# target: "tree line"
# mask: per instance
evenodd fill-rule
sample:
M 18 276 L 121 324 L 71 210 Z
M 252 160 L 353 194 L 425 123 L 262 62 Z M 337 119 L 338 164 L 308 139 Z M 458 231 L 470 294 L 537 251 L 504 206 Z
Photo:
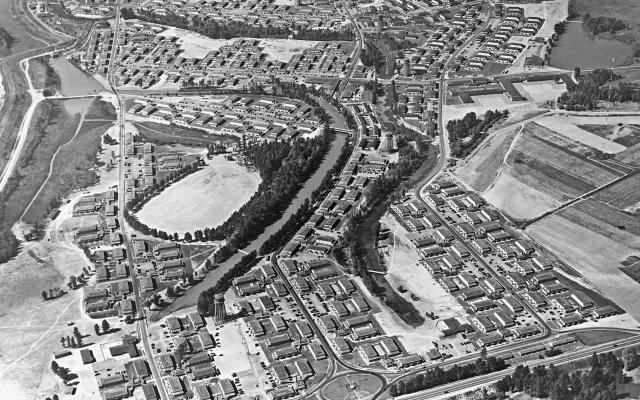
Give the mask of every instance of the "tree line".
M 618 102 L 640 102 L 640 85 L 626 81 L 619 81 L 622 77 L 608 69 L 597 69 L 587 75 L 580 77 L 578 83 L 575 87 L 561 95 L 558 99 L 558 106 L 562 109 L 583 111 L 584 110 L 593 110 L 597 108 L 600 101 Z
M 210 316 L 214 315 L 215 309 L 215 295 L 219 293 L 224 293 L 231 287 L 233 278 L 243 275 L 249 272 L 252 268 L 258 262 L 257 253 L 255 250 L 246 255 L 219 279 L 215 285 L 201 292 L 197 302 L 198 311 L 204 316 Z
M 381 268 L 375 244 L 379 219 L 386 210 L 393 199 L 401 195 L 403 182 L 426 161 L 429 145 L 420 135 L 403 127 L 397 126 L 399 134 L 397 136 L 399 159 L 398 164 L 390 165 L 386 173 L 371 182 L 365 191 L 364 196 L 367 200 L 367 208 L 363 211 L 355 214 L 348 223 L 344 236 L 345 245 L 351 255 L 354 272 L 361 277 L 368 290 L 375 295 L 383 297 L 386 305 L 395 312 L 406 322 L 413 325 L 420 325 L 424 320 L 414 305 L 393 291 L 381 275 L 374 276 L 368 271 L 373 263 Z
M 517 366 L 514 372 L 497 382 L 495 399 L 505 399 L 508 392 L 523 392 L 535 398 L 541 398 L 555 400 L 613 400 L 617 398 L 616 391 L 617 385 L 629 382 L 630 378 L 626 377 L 623 372 L 625 365 L 624 360 L 609 352 L 598 355 L 594 353 L 588 362 L 588 368 L 570 372 L 553 365 L 545 366 L 537 366 L 532 369 L 528 366 Z M 637 356 L 634 349 L 633 355 Z
M 628 27 L 626 22 L 617 18 L 601 16 L 597 17 L 592 16 L 588 13 L 583 16 L 583 25 L 586 30 L 590 33 L 596 35 L 606 32 L 615 33 Z
M 455 157 L 465 158 L 475 147 L 477 147 L 488 134 L 488 130 L 499 120 L 507 117 L 510 114 L 508 110 L 501 111 L 495 110 L 496 111 L 489 110 L 484 115 L 482 119 L 477 118 L 476 114 L 472 112 L 467 113 L 462 119 L 456 119 L 448 121 L 446 128 L 449 135 L 449 141 L 451 145 L 451 154 Z
M 140 221 L 135 213 L 141 209 L 149 200 L 158 195 L 166 188 L 172 184 L 193 173 L 199 170 L 198 162 L 196 162 L 183 166 L 180 170 L 170 173 L 167 179 L 162 179 L 155 183 L 150 187 L 146 189 L 142 195 L 137 195 L 128 202 L 124 213 L 125 219 L 131 227 L 140 232 L 158 238 L 165 240 L 179 240 L 179 236 L 177 233 L 171 234 L 164 231 L 152 228 Z
M 348 161 L 352 151 L 352 142 L 348 139 L 343 146 L 341 152 L 337 161 L 334 165 L 325 175 L 318 188 L 313 191 L 310 200 L 306 199 L 296 212 L 286 221 L 281 228 L 267 239 L 260 248 L 259 253 L 263 255 L 273 252 L 286 243 L 302 226 L 313 214 L 315 210 L 313 206 L 314 203 L 328 194 L 333 187 L 335 182 L 341 171 Z
M 197 15 L 190 17 L 182 16 L 170 11 L 165 15 L 154 14 L 152 10 L 139 8 L 135 10 L 128 8 L 122 8 L 121 15 L 126 19 L 138 19 L 143 21 L 176 27 L 193 31 L 213 39 L 227 39 L 243 37 L 252 38 L 290 38 L 302 40 L 325 41 L 354 41 L 354 33 L 348 29 L 338 31 L 325 29 L 319 30 L 292 26 L 288 27 L 282 27 L 270 25 L 260 25 L 252 24 L 242 21 L 231 21 L 221 22 Z
M 417 374 L 392 384 L 390 388 L 390 395 L 394 397 L 419 391 L 473 377 L 487 374 L 505 369 L 507 366 L 504 360 L 493 357 L 480 357 L 473 363 L 462 365 L 457 364 L 446 370 L 440 367 L 431 368 L 423 373 Z

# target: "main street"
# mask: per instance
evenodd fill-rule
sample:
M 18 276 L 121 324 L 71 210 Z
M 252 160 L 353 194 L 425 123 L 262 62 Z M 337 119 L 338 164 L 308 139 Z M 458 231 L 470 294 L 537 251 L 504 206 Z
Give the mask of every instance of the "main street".
M 119 149 L 120 154 L 119 159 L 118 202 L 118 216 L 120 228 L 126 250 L 126 255 L 130 270 L 136 310 L 138 311 L 137 316 L 138 335 L 143 345 L 145 356 L 149 365 L 159 393 L 162 400 L 169 400 L 154 358 L 149 341 L 149 335 L 147 331 L 147 322 L 142 303 L 135 265 L 135 261 L 133 257 L 133 251 L 130 239 L 127 233 L 127 225 L 124 216 L 126 207 L 125 174 L 125 166 L 126 154 L 125 147 L 126 137 L 125 120 L 126 112 L 125 105 L 119 92 L 116 87 L 113 73 L 114 67 L 113 65 L 119 46 L 113 45 L 108 70 L 108 81 L 114 94 L 116 95 L 118 107 Z M 115 32 L 113 43 L 117 44 L 120 32 L 120 10 L 121 4 L 119 1 L 115 6 L 116 13 L 114 30 Z

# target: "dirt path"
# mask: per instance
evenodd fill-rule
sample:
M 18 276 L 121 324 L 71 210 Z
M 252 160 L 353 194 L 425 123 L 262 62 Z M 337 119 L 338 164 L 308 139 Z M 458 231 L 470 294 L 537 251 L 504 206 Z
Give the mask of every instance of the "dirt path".
M 23 148 L 26 142 L 27 136 L 33 115 L 37 106 L 44 98 L 41 90 L 36 90 L 34 87 L 28 72 L 29 59 L 26 59 L 20 62 L 29 87 L 28 91 L 31 96 L 31 102 L 25 114 L 20 126 L 17 139 L 8 162 L 5 167 L 0 176 L 0 192 L 4 189 L 9 179 L 13 174 L 16 165 L 20 157 Z
M 51 177 L 53 173 L 53 167 L 56 160 L 57 156 L 61 149 L 62 149 L 73 141 L 77 137 L 80 132 L 87 112 L 90 105 L 86 104 L 83 109 L 81 113 L 79 121 L 75 132 L 73 136 L 65 143 L 58 147 L 58 148 L 54 153 L 50 161 L 49 166 L 49 171 L 46 178 L 37 191 L 21 215 L 19 220 L 22 220 L 27 213 L 46 185 Z
M 501 165 L 497 173 L 495 178 L 491 184 L 487 188 L 483 193 L 485 193 L 492 189 L 496 184 L 501 176 L 505 168 L 508 167 L 507 160 L 512 151 L 515 146 L 515 144 L 519 138 L 523 131 L 525 124 L 522 124 L 520 129 L 511 142 L 506 152 Z

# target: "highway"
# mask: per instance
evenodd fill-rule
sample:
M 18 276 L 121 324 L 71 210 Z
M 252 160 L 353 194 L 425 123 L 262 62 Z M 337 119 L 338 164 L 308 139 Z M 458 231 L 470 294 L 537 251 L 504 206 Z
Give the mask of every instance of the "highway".
M 121 96 L 116 87 L 113 72 L 114 69 L 113 64 L 116 57 L 118 46 L 117 44 L 120 32 L 120 11 L 121 1 L 115 5 L 116 12 L 114 33 L 114 38 L 108 71 L 108 81 L 114 94 L 116 95 L 118 106 L 119 142 L 119 153 L 118 208 L 118 216 L 120 228 L 126 250 L 126 255 L 131 275 L 132 287 L 134 295 L 135 307 L 137 311 L 137 320 L 138 335 L 143 345 L 144 353 L 150 367 L 161 400 L 170 400 L 162 381 L 149 342 L 149 335 L 147 331 L 147 322 L 142 303 L 133 254 L 133 249 L 127 233 L 127 227 L 124 215 L 126 206 L 125 195 L 125 164 L 126 156 L 125 145 L 126 139 L 125 122 L 126 110 Z

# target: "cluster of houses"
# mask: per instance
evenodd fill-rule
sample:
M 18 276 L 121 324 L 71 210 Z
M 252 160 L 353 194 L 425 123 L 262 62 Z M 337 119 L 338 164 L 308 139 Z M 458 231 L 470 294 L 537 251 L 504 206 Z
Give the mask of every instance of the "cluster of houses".
M 134 257 L 147 260 L 137 265 L 137 271 L 139 275 L 140 290 L 144 293 L 150 293 L 156 291 L 158 283 L 175 284 L 177 281 L 184 280 L 193 273 L 190 260 L 185 259 L 178 243 L 172 242 L 161 242 L 150 246 L 149 243 L 141 239 L 137 239 L 133 241 Z
M 329 253 L 347 224 L 349 219 L 366 201 L 366 190 L 374 179 L 383 174 L 388 167 L 388 159 L 376 153 L 356 151 L 343 170 L 339 181 L 315 212 L 287 245 L 283 249 L 280 254 L 288 258 L 299 252 L 323 255 Z
M 236 303 L 240 310 L 249 332 L 261 347 L 268 361 L 271 376 L 273 380 L 273 390 L 269 390 L 269 398 L 278 400 L 293 396 L 304 390 L 319 372 L 324 372 L 326 368 L 327 351 L 317 339 L 311 325 L 297 314 L 291 314 L 290 293 L 285 284 L 277 275 L 276 271 L 270 263 L 261 263 L 251 271 L 244 275 L 233 279 L 233 288 L 239 299 Z M 321 278 L 321 276 L 335 276 L 335 270 L 331 271 L 328 265 L 311 270 L 307 265 L 306 275 Z
M 79 351 L 83 365 L 92 365 L 94 376 L 98 384 L 101 400 L 117 400 L 132 397 L 136 388 L 140 388 L 139 394 L 143 400 L 158 400 L 161 399 L 153 382 L 151 371 L 147 362 L 138 348 L 138 339 L 132 336 L 125 335 L 120 343 L 108 347 L 108 357 L 96 362 L 96 357 L 91 348 L 85 348 Z
M 407 77 L 417 75 L 424 75 L 428 78 L 435 78 L 439 77 L 443 70 L 447 59 L 464 43 L 464 39 L 475 31 L 481 22 L 479 12 L 479 5 L 460 10 L 451 20 L 440 26 L 430 34 L 425 43 L 418 47 L 403 52 L 404 58 L 396 60 L 400 70 L 400 75 Z M 459 67 L 459 63 L 454 63 L 453 68 L 455 70 Z
M 486 205 L 483 199 L 476 194 L 464 191 L 451 181 L 440 180 L 427 187 L 429 192 L 424 198 L 429 207 L 410 195 L 391 205 L 391 211 L 410 234 L 410 242 L 421 255 L 423 265 L 445 292 L 455 296 L 457 300 L 471 316 L 469 324 L 461 324 L 455 319 L 439 321 L 438 326 L 445 336 L 465 332 L 478 347 L 491 346 L 505 341 L 539 334 L 543 331 L 524 306 L 524 302 L 540 315 L 544 315 L 558 325 L 558 329 L 583 322 L 587 318 L 597 319 L 616 314 L 617 310 L 612 305 L 599 305 L 567 279 L 553 271 L 554 262 L 546 256 L 538 254 L 535 246 L 512 229 L 505 226 L 499 213 Z M 498 273 L 497 277 L 480 268 L 475 259 L 476 255 L 483 258 L 497 257 L 498 263 L 493 266 Z M 457 217 L 457 221 L 442 218 L 446 209 L 450 209 Z M 524 317 L 526 323 L 518 322 L 518 317 Z
M 400 122 L 406 127 L 422 134 L 433 136 L 437 135 L 437 128 L 438 92 L 435 83 L 427 83 L 424 85 L 417 85 L 397 86 L 402 92 L 398 94 L 398 101 L 395 112 L 399 117 Z
M 171 177 L 171 175 L 178 172 L 188 165 L 196 165 L 201 161 L 198 155 L 187 155 L 166 151 L 163 147 L 161 151 L 151 142 L 137 142 L 131 132 L 127 131 L 125 134 L 125 155 L 127 158 L 127 167 L 125 171 L 125 197 L 127 201 L 137 196 L 143 195 L 145 191 L 162 181 Z
M 104 318 L 114 316 L 134 316 L 136 309 L 136 305 L 133 299 L 131 280 L 121 279 L 117 281 L 97 283 L 98 284 L 83 287 L 83 304 L 85 313 L 92 318 Z
M 281 60 L 272 55 L 267 39 L 234 39 L 200 57 L 185 51 L 184 39 L 174 36 L 164 36 L 165 27 L 148 23 L 134 22 L 127 24 L 119 38 L 120 51 L 118 53 L 114 73 L 118 86 L 147 88 L 164 86 L 171 87 L 190 87 L 195 86 L 224 87 L 233 86 L 251 79 L 259 83 L 270 82 L 274 76 L 283 81 L 292 82 L 308 76 L 331 78 L 338 78 L 344 76 L 352 56 L 353 46 L 350 42 L 326 41 L 316 43 L 310 42 L 308 47 L 293 55 L 287 60 Z M 94 45 L 87 48 L 81 57 L 81 63 L 88 71 L 104 72 L 102 60 L 108 64 L 101 41 L 110 39 L 96 34 Z
M 111 57 L 115 34 L 113 30 L 108 28 L 97 28 L 89 35 L 89 41 L 84 51 L 78 54 L 80 65 L 87 71 L 91 73 L 107 73 Z
M 497 4 L 498 15 L 502 15 L 502 19 L 500 25 L 494 29 L 488 28 L 475 40 L 480 49 L 474 53 L 465 64 L 465 69 L 473 71 L 480 71 L 484 69 L 487 63 L 491 61 L 498 64 L 502 64 L 511 65 L 518 57 L 527 45 L 526 41 L 516 40 L 511 40 L 513 36 L 528 37 L 535 36 L 544 22 L 544 18 L 536 16 L 524 17 L 524 8 L 512 6 L 503 8 L 501 4 Z
M 408 354 L 394 338 L 384 336 L 384 332 L 373 315 L 375 311 L 353 282 L 328 258 L 279 258 L 278 265 L 300 297 L 314 299 L 314 304 L 322 304 L 323 309 L 312 311 L 316 324 L 337 354 L 351 360 L 356 356 L 360 356 L 360 361 L 366 365 L 377 363 L 385 368 L 396 369 L 408 368 L 425 361 L 417 354 Z
M 168 395 L 173 399 L 181 399 L 187 396 L 199 400 L 227 399 L 236 395 L 237 390 L 232 380 L 224 378 L 219 378 L 220 372 L 213 361 L 211 350 L 217 346 L 216 341 L 205 326 L 205 322 L 198 312 L 192 312 L 182 317 L 169 316 L 165 319 L 165 329 L 170 336 L 175 349 L 182 349 L 171 353 L 163 353 L 155 356 L 156 364 L 162 377 L 162 383 Z
M 73 204 L 73 209 L 72 213 L 74 217 L 79 217 L 92 215 L 97 217 L 95 222 L 77 227 L 74 233 L 74 240 L 79 247 L 83 248 L 100 245 L 118 246 L 122 244 L 122 237 L 118 229 L 119 227 L 117 216 L 117 195 L 115 191 L 111 190 L 106 192 L 82 197 Z M 114 258 L 120 262 L 120 253 L 114 254 Z
M 332 2 L 325 0 L 311 2 L 296 0 L 294 5 L 287 5 L 268 0 L 237 1 L 189 3 L 185 0 L 174 1 L 164 0 L 154 0 L 146 5 L 155 14 L 162 16 L 171 12 L 184 17 L 199 15 L 205 19 L 222 23 L 235 22 L 244 23 L 254 26 L 266 26 L 287 28 L 293 26 L 297 28 L 303 28 L 319 30 L 342 30 L 347 16 L 342 12 L 336 12 L 336 8 Z
M 178 102 L 169 102 L 147 99 L 136 99 L 128 111 L 130 114 L 143 117 L 149 120 L 155 120 L 161 123 L 170 123 L 178 126 L 198 129 L 213 133 L 237 135 L 241 135 L 250 140 L 289 140 L 300 135 L 309 135 L 317 133 L 322 127 L 320 121 L 314 113 L 312 107 L 299 100 L 262 96 L 246 96 L 232 95 L 221 101 L 201 99 L 186 98 Z

